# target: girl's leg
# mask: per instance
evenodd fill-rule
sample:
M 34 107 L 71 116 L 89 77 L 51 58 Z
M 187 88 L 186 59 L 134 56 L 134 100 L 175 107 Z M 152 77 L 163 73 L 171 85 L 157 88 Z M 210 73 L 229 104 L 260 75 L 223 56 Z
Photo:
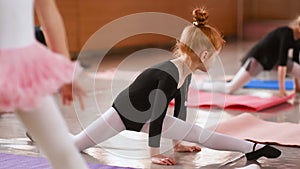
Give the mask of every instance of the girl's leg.
M 200 85 L 200 89 L 202 90 L 213 91 L 224 93 L 231 94 L 235 92 L 242 87 L 250 80 L 261 72 L 263 69 L 262 65 L 253 58 L 249 58 L 245 63 L 240 69 L 231 81 L 227 83 L 217 82 L 219 81 L 210 83 L 204 82 Z
M 226 93 L 233 93 L 242 87 L 249 81 L 254 77 L 258 75 L 259 73 L 263 71 L 263 68 L 261 64 L 253 58 L 249 58 L 230 82 L 226 84 Z
M 34 110 L 29 112 L 21 111 L 17 111 L 17 115 L 21 120 L 26 128 L 34 139 L 39 147 L 40 147 L 43 153 L 45 153 L 54 169 L 64 169 L 68 168 L 77 169 L 84 169 L 88 167 L 73 143 L 68 131 L 67 127 L 54 100 L 51 96 L 47 96 L 40 101 L 39 107 Z
M 219 133 L 208 130 L 201 127 L 197 125 L 188 123 L 168 115 L 164 119 L 162 137 L 179 140 L 183 140 L 200 144 L 208 148 L 217 150 L 230 151 L 235 151 L 245 153 L 249 153 L 253 151 L 253 146 L 257 150 L 262 148 L 266 145 L 258 144 L 256 145 L 252 142 L 247 141 L 238 139 Z M 150 123 L 146 123 L 142 129 L 143 132 L 148 132 L 149 124 Z
M 80 151 L 93 146 L 106 140 L 114 136 L 124 130 L 125 130 L 125 127 L 120 117 L 115 109 L 111 107 L 110 109 L 109 109 L 101 116 L 95 121 L 91 124 L 88 127 L 78 134 L 74 136 L 75 144 Z

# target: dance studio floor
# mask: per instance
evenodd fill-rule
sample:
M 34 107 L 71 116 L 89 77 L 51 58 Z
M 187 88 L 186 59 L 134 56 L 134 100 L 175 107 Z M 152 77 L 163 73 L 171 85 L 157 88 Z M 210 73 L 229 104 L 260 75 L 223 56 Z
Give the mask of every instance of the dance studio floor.
M 81 61 L 87 68 L 79 77 L 79 81 L 87 92 L 87 96 L 84 101 L 86 107 L 84 111 L 80 110 L 78 102 L 72 107 L 62 106 L 58 96 L 56 95 L 57 101 L 72 133 L 77 133 L 99 116 L 111 105 L 112 100 L 120 90 L 128 85 L 135 75 L 146 67 L 152 65 L 161 61 L 170 59 L 170 53 L 163 50 L 155 49 L 148 49 L 136 52 L 126 56 L 113 56 L 110 58 L 106 57 L 101 63 L 99 68 L 95 58 L 87 56 L 82 56 Z M 164 154 L 173 156 L 177 160 L 178 164 L 174 166 L 163 166 L 151 164 L 149 157 L 149 150 L 147 146 L 147 137 L 145 134 L 126 131 L 94 147 L 87 149 L 82 154 L 88 162 L 117 166 L 140 168 L 146 168 L 159 169 L 163 168 L 172 169 L 182 169 L 199 168 L 203 169 L 230 168 L 236 168 L 249 165 L 241 153 L 215 151 L 202 147 L 202 151 L 198 153 L 173 153 L 171 141 L 166 139 L 162 140 L 162 150 Z M 32 145 L 25 135 L 25 131 L 21 124 L 13 114 L 4 114 L 0 116 L 0 152 L 34 156 L 40 156 L 39 152 L 34 145 Z M 256 116 L 268 121 L 300 123 L 299 96 L 289 101 L 289 107 L 285 104 L 253 114 Z M 262 158 L 257 161 L 260 168 L 269 169 L 295 169 L 300 168 L 300 148 L 277 146 L 282 152 L 282 156 L 277 159 L 268 159 Z M 188 121 L 198 124 L 205 127 L 230 118 L 245 112 L 246 111 L 234 111 L 230 110 L 211 112 L 208 109 L 188 108 Z M 227 45 L 221 55 L 226 76 L 231 75 L 237 71 L 240 65 L 239 61 L 253 43 L 251 42 L 232 42 Z M 274 72 L 264 72 L 258 77 L 266 79 L 274 77 Z M 262 91 L 258 89 L 242 89 L 242 92 L 258 92 Z M 276 91 L 262 90 L 264 92 L 275 93 Z M 168 113 L 172 113 L 172 108 L 171 106 Z

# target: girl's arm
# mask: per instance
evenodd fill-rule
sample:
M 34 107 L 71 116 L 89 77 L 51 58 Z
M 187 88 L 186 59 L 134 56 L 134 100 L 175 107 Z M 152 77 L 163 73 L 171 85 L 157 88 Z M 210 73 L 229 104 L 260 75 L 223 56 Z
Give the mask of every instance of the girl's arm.
M 285 84 L 285 79 L 287 68 L 286 66 L 278 66 L 278 73 L 279 89 L 279 95 L 282 96 L 286 96 L 287 94 L 286 95 Z
M 299 63 L 300 51 L 300 47 L 299 45 L 296 49 L 294 46 L 293 51 L 293 59 L 294 63 L 300 64 Z M 300 79 L 295 77 L 294 78 L 294 91 L 298 93 L 300 92 L 300 86 L 298 82 L 300 82 Z
M 48 47 L 54 52 L 70 58 L 69 52 L 66 35 L 65 29 L 64 25 L 63 20 L 56 5 L 55 0 L 36 0 L 35 3 L 35 9 L 38 16 L 39 21 L 43 29 Z
M 294 78 L 295 92 L 300 93 L 300 87 L 298 83 L 300 79 L 296 78 Z
M 58 9 L 56 5 L 55 0 L 35 0 L 35 9 L 37 14 L 44 33 L 47 45 L 52 52 L 58 53 L 70 59 L 69 51 L 66 34 L 64 25 L 63 20 Z M 84 90 L 82 89 L 80 85 L 75 82 L 74 83 L 66 84 L 61 88 L 62 102 L 66 105 L 70 105 L 74 99 L 74 95 L 79 98 L 80 107 L 84 110 L 84 106 L 82 97 L 86 95 Z
M 279 49 L 278 71 L 279 89 L 279 95 L 282 96 L 286 96 L 285 84 L 285 80 L 287 69 L 288 55 L 288 51 L 291 45 L 291 39 L 293 39 L 293 36 L 291 32 L 290 31 L 286 31 L 281 34 L 281 35 L 279 43 L 280 44 Z
M 191 76 L 192 75 L 188 76 L 185 82 L 181 88 L 180 90 L 180 94 L 176 97 L 175 96 L 174 114 L 173 116 L 180 119 L 184 121 L 186 121 L 187 113 L 187 108 L 185 104 L 186 100 L 187 102 L 188 93 L 188 89 L 190 85 L 191 81 Z M 175 153 L 176 152 L 197 152 L 201 151 L 201 148 L 199 146 L 193 145 L 184 145 L 181 141 L 177 140 L 173 140 L 173 145 Z

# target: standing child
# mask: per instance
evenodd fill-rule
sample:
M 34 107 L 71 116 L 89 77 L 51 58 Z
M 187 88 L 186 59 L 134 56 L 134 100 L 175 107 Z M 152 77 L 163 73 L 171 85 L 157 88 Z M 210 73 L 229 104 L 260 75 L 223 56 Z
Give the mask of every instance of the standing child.
M 12 111 L 16 113 L 25 126 L 49 160 L 54 169 L 84 169 L 88 167 L 78 152 L 69 135 L 67 127 L 54 100 L 51 95 L 65 84 L 71 82 L 74 69 L 74 65 L 70 62 L 63 23 L 54 0 L 35 0 L 17 0 L 0 0 L 0 100 L 0 110 L 5 111 Z M 47 43 L 52 52 L 35 40 L 34 31 L 34 5 L 46 35 Z M 63 87 L 64 93 L 63 97 L 66 102 L 70 102 L 72 98 L 69 92 L 72 86 L 69 84 Z

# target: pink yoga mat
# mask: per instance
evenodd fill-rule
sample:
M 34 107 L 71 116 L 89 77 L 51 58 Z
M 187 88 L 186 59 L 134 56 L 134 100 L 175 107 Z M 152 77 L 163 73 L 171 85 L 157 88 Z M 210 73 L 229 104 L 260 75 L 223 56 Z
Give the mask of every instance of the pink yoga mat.
M 192 88 L 189 89 L 189 90 L 187 106 L 190 107 L 195 107 L 208 108 L 213 107 L 229 109 L 238 110 L 256 111 L 260 111 L 286 102 L 294 96 L 294 92 L 289 95 L 284 97 L 275 96 L 264 98 L 256 96 L 248 95 L 231 95 L 219 93 L 203 92 L 205 91 L 196 90 Z M 170 104 L 173 105 L 173 102 Z
M 242 114 L 237 116 L 223 122 L 222 122 L 216 126 L 210 127 L 215 131 L 232 136 L 238 138 L 252 141 L 262 143 L 275 144 L 287 146 L 300 146 L 300 124 L 291 123 L 287 122 L 271 122 L 260 119 L 251 114 L 247 113 Z

